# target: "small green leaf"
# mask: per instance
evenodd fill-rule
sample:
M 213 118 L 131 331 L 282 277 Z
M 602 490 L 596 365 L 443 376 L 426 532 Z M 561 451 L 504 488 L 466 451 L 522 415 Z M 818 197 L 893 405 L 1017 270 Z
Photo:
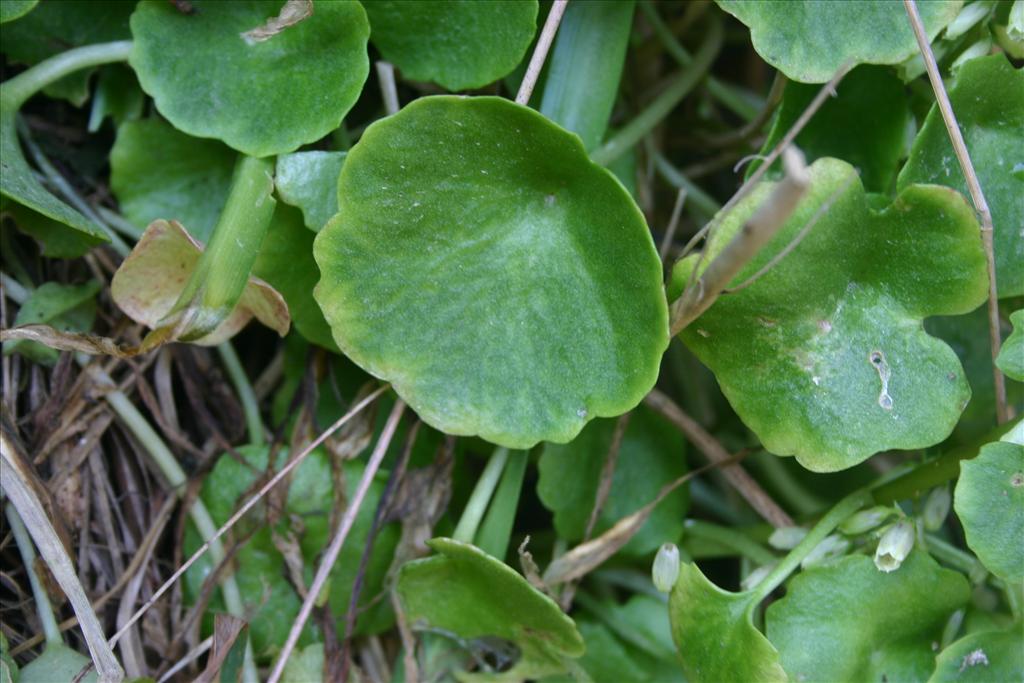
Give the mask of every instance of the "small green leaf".
M 165 0 L 143 0 L 130 19 L 134 44 L 130 60 L 143 89 L 155 99 L 157 108 L 177 128 L 196 137 L 213 137 L 246 154 L 258 157 L 293 151 L 302 144 L 314 142 L 334 130 L 357 99 L 369 70 L 366 44 L 369 28 L 361 4 L 347 0 L 318 1 L 311 16 L 265 41 L 250 44 L 240 34 L 264 24 L 281 9 L 281 3 L 270 0 L 190 1 L 195 11 L 186 15 Z
M 94 280 L 82 285 L 67 285 L 54 282 L 45 283 L 31 293 L 30 297 L 19 310 L 13 325 L 46 324 L 62 331 L 87 331 L 92 325 L 96 310 L 95 297 L 100 289 L 100 284 Z M 3 355 L 18 352 L 37 362 L 48 365 L 56 363 L 59 353 L 55 350 L 33 341 L 23 340 L 14 340 L 3 343 Z
M 282 683 L 308 683 L 315 681 L 322 680 L 324 673 L 324 643 L 314 643 L 302 649 L 290 657 L 284 669 L 282 676 Z
M 373 42 L 387 60 L 395 64 L 407 79 L 435 82 L 450 90 L 461 90 L 481 87 L 497 80 L 511 72 L 522 59 L 534 36 L 538 9 L 537 0 L 491 0 L 484 2 L 473 0 L 368 0 L 364 5 L 370 20 Z
M 102 68 L 99 73 L 88 126 L 89 132 L 97 132 L 107 116 L 111 118 L 115 126 L 119 126 L 128 121 L 136 120 L 142 115 L 145 102 L 145 97 L 132 70 L 124 64 L 112 64 Z
M 902 3 L 889 0 L 859 0 L 855 2 L 821 2 L 817 0 L 798 0 L 790 2 L 765 2 L 761 0 L 716 0 L 720 6 L 749 27 L 754 48 L 763 59 L 795 81 L 806 83 L 825 83 L 844 63 L 896 64 L 918 52 L 918 46 Z M 963 3 L 959 0 L 931 0 L 917 4 L 929 40 L 956 17 Z
M 283 202 L 301 209 L 307 227 L 315 232 L 323 228 L 330 218 L 338 212 L 338 179 L 346 156 L 345 152 L 308 151 L 279 156 L 276 163 L 275 183 L 278 195 Z
M 1024 681 L 1024 637 L 1019 627 L 1003 631 L 987 631 L 972 633 L 947 646 L 936 658 L 936 668 L 928 683 L 990 683 L 994 681 Z
M 15 20 L 30 12 L 39 2 L 39 0 L 4 0 L 0 5 L 0 24 Z
M 447 633 L 462 641 L 497 639 L 513 643 L 518 651 L 518 658 L 512 666 L 494 678 L 505 680 L 521 680 L 565 671 L 565 658 L 577 658 L 584 653 L 584 643 L 573 622 L 553 601 L 528 583 L 523 577 L 506 565 L 471 545 L 445 538 L 435 538 L 427 543 L 440 554 L 407 563 L 399 571 L 397 589 L 409 624 Z
M 129 19 L 135 4 L 133 0 L 91 0 L 87 2 L 73 2 L 49 0 L 41 3 L 25 17 L 3 28 L 2 50 L 10 62 L 32 65 L 72 48 L 130 38 Z M 75 72 L 46 87 L 43 92 L 51 97 L 67 99 L 76 106 L 82 106 L 89 97 L 89 79 L 95 69 L 89 68 Z M 9 4 L 11 0 L 1 0 L 5 13 Z
M 1024 148 L 1024 71 L 1015 69 L 1002 53 L 972 60 L 963 65 L 948 96 L 957 118 L 993 220 L 997 283 L 1000 298 L 1024 295 L 1024 235 L 1021 230 L 1024 220 L 1024 158 L 1020 151 Z M 951 187 L 968 196 L 967 186 L 939 111 L 934 105 L 913 145 L 910 157 L 897 180 L 901 189 L 912 183 L 934 183 Z
M 96 244 L 97 240 L 75 230 L 68 229 L 67 225 L 2 196 L 0 200 L 0 217 L 10 217 L 19 230 L 30 235 L 40 243 L 43 256 L 54 258 L 76 258 L 83 255 Z
M 293 323 L 298 332 L 309 341 L 328 349 L 337 351 L 330 329 L 313 296 L 313 290 L 321 274 L 313 257 L 314 234 L 303 225 L 301 213 L 296 209 L 281 203 L 276 207 L 269 229 L 253 267 L 253 274 L 267 282 L 283 296 Z
M 669 609 L 673 638 L 681 656 L 683 669 L 688 680 L 697 683 L 701 682 L 738 681 L 757 683 L 764 681 L 785 681 L 786 677 L 779 660 L 779 654 L 767 638 L 754 627 L 751 616 L 758 603 L 754 592 L 734 593 L 722 590 L 709 581 L 695 564 L 684 561 L 681 565 L 679 578 L 670 596 Z
M 848 162 L 859 169 L 865 188 L 872 192 L 889 192 L 903 151 L 903 141 L 910 112 L 902 81 L 887 67 L 863 65 L 850 72 L 839 84 L 836 96 L 828 98 L 796 138 L 795 143 L 806 156 L 809 162 L 824 157 L 835 157 Z M 786 85 L 778 113 L 760 153 L 768 154 L 789 131 L 819 91 L 821 86 L 791 82 Z M 760 164 L 756 161 L 748 167 L 748 178 Z
M 258 506 L 238 523 L 238 537 L 248 539 L 238 552 L 235 576 L 250 614 L 250 627 L 256 656 L 273 655 L 282 646 L 302 602 L 288 581 L 284 557 L 274 544 L 264 508 Z M 302 519 L 297 535 L 308 586 L 319 555 L 329 541 L 331 532 L 330 515 L 333 504 L 333 478 L 330 458 L 325 451 L 315 450 L 293 471 L 284 512 L 279 519 L 279 533 L 288 528 L 292 518 Z M 222 524 L 252 492 L 251 487 L 267 466 L 268 448 L 244 446 L 236 449 L 242 461 L 228 454 L 222 455 L 204 482 L 201 495 L 216 523 Z M 328 602 L 343 628 L 353 585 L 379 498 L 386 484 L 380 480 L 374 480 L 344 548 L 330 576 Z M 382 526 L 370 558 L 360 605 L 368 606 L 381 589 L 400 533 L 396 524 Z M 213 566 L 204 556 L 185 575 L 186 594 L 194 598 Z M 347 461 L 343 470 L 347 495 L 352 496 L 365 467 L 359 461 Z M 200 544 L 198 536 L 190 525 L 185 542 L 185 553 L 192 553 Z M 289 456 L 286 448 L 277 453 L 277 468 L 283 466 Z M 304 646 L 312 641 L 313 630 L 308 627 L 299 643 Z M 357 625 L 357 632 L 364 633 L 361 620 Z
M 91 662 L 90 658 L 61 644 L 48 644 L 42 654 L 24 667 L 17 678 L 17 683 L 53 683 L 57 681 L 72 681 L 84 667 Z M 94 668 L 81 679 L 82 683 L 98 683 L 99 679 Z
M 124 123 L 119 127 L 116 140 L 110 154 L 111 188 L 118 199 L 122 214 L 141 231 L 156 219 L 174 220 L 189 227 L 190 233 L 204 243 L 208 241 L 229 193 L 237 153 L 217 141 L 195 138 L 180 132 L 160 119 L 152 118 Z
M 970 593 L 967 581 L 961 574 L 942 568 L 925 552 L 914 550 L 897 571 L 888 574 L 878 571 L 869 557 L 853 555 L 834 564 L 803 571 L 790 582 L 785 597 L 769 606 L 766 611 L 766 633 L 780 653 L 783 667 L 793 681 L 924 681 L 932 670 L 934 654 L 945 623 L 952 612 L 966 604 Z
M 1020 543 L 1024 535 L 1024 446 L 1002 441 L 985 445 L 976 458 L 961 462 L 961 472 L 954 494 L 954 508 L 964 528 L 967 544 L 990 571 L 1008 582 L 1018 582 L 1024 579 L 1024 544 Z
M 578 137 L 563 131 L 536 112 L 503 99 L 443 97 L 420 98 L 395 115 L 372 124 L 349 154 L 341 173 L 339 199 L 342 210 L 317 237 L 313 251 L 323 275 L 315 294 L 340 348 L 365 370 L 386 380 L 431 425 L 450 434 L 475 434 L 509 448 L 527 448 L 542 440 L 569 442 L 591 418 L 618 415 L 634 407 L 653 385 L 667 340 L 667 312 L 658 257 L 640 211 L 612 174 L 589 161 Z
M 1013 332 L 1004 342 L 995 363 L 1005 375 L 1015 380 L 1024 382 L 1024 309 L 1013 312 L 1010 316 L 1010 320 L 1014 327 Z
M 656 497 L 661 487 L 684 474 L 686 470 L 684 442 L 679 432 L 662 417 L 643 407 L 638 407 L 631 416 L 621 446 L 608 499 L 592 535 L 597 536 Z M 546 444 L 538 463 L 539 477 L 537 492 L 544 505 L 554 513 L 554 525 L 560 537 L 574 543 L 581 540 L 594 503 L 605 459 L 615 431 L 616 419 L 594 420 L 571 442 L 564 445 Z M 688 505 L 687 489 L 680 487 L 656 507 L 645 524 L 621 551 L 629 555 L 646 555 L 666 541 L 677 541 L 683 530 L 683 521 Z
M 805 197 L 778 234 L 731 282 L 734 287 L 750 278 L 786 247 L 825 203 L 835 201 L 791 253 L 746 288 L 724 295 L 680 335 L 688 347 L 713 371 L 730 403 L 771 453 L 795 456 L 804 467 L 820 472 L 847 469 L 880 450 L 920 448 L 942 441 L 952 430 L 971 393 L 958 359 L 950 347 L 922 332 L 921 319 L 930 315 L 965 313 L 980 305 L 987 293 L 984 259 L 973 211 L 958 193 L 936 186 L 908 186 L 888 207 L 875 211 L 850 165 L 836 159 L 820 159 L 809 168 L 811 184 Z M 727 216 L 712 237 L 705 265 L 722 250 L 773 188 L 765 182 Z M 695 255 L 676 264 L 671 295 L 683 288 L 697 259 Z

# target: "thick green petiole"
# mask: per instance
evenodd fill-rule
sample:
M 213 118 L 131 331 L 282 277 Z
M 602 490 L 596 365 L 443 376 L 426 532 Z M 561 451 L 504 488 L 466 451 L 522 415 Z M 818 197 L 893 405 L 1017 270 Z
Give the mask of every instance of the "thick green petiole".
M 243 156 L 236 165 L 229 196 L 210 240 L 177 302 L 153 334 L 161 336 L 171 329 L 176 332 L 175 337 L 183 341 L 195 341 L 213 332 L 230 314 L 237 304 L 246 286 L 260 247 L 267 232 L 276 203 L 271 195 L 273 188 L 273 158 L 261 159 Z

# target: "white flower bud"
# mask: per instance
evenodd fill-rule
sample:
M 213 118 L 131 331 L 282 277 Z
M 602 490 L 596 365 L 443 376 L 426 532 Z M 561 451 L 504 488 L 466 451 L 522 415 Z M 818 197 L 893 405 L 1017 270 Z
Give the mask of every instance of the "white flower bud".
M 914 525 L 911 520 L 901 519 L 885 531 L 879 541 L 874 558 L 875 565 L 880 571 L 889 572 L 897 570 L 913 548 L 915 537 Z
M 750 573 L 741 582 L 741 589 L 744 591 L 754 590 L 770 573 L 776 566 L 777 562 L 759 567 Z
M 846 554 L 850 547 L 850 542 L 844 538 L 836 534 L 832 534 L 823 539 L 820 543 L 811 550 L 801 563 L 801 567 L 805 569 L 815 566 L 825 564 L 833 560 Z
M 893 508 L 885 506 L 877 506 L 864 510 L 862 510 L 852 515 L 845 520 L 838 526 L 838 530 L 844 534 L 850 536 L 860 535 L 877 527 L 895 512 Z
M 781 550 L 790 550 L 800 543 L 807 534 L 807 530 L 800 527 L 780 527 L 773 531 L 768 540 L 768 544 L 774 548 Z
M 944 486 L 933 489 L 927 498 L 924 505 L 922 515 L 925 529 L 932 532 L 936 531 L 942 527 L 945 521 L 951 507 L 952 497 L 948 486 Z
M 1024 40 L 1024 0 L 1016 0 L 1010 10 L 1008 18 L 1007 34 L 1012 40 L 1020 42 Z
M 680 555 L 678 547 L 671 543 L 664 543 L 657 552 L 652 569 L 652 579 L 657 590 L 664 593 L 669 593 L 676 583 L 680 570 Z

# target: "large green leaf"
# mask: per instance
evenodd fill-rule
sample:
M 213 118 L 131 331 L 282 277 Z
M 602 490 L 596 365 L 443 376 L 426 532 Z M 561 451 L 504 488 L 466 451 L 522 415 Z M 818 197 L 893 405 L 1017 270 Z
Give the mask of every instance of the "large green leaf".
M 139 230 L 139 235 L 153 221 L 158 219 L 175 220 L 188 227 L 190 234 L 204 243 L 208 241 L 229 193 L 237 153 L 217 141 L 192 137 L 181 132 L 157 118 L 127 122 L 119 127 L 116 141 L 110 153 L 111 187 L 120 204 L 121 212 Z
M 717 0 L 719 5 L 750 28 L 754 48 L 763 59 L 795 81 L 806 83 L 822 83 L 828 81 L 844 63 L 897 64 L 919 51 L 902 3 L 889 0 L 859 0 L 855 2 L 822 2 L 818 0 L 794 0 L 787 2 L 766 2 L 762 0 Z M 962 0 L 931 0 L 917 3 L 927 34 L 930 40 L 957 15 L 962 4 Z
M 925 681 L 933 669 L 934 643 L 940 641 L 945 622 L 954 611 L 967 603 L 970 591 L 965 576 L 942 568 L 924 552 L 915 549 L 895 572 L 883 573 L 876 568 L 871 558 L 861 555 L 850 556 L 833 565 L 817 567 L 803 572 L 790 582 L 785 597 L 769 606 L 766 612 L 766 633 L 781 655 L 783 666 L 793 681 Z
M 427 543 L 440 554 L 403 565 L 398 575 L 397 590 L 410 626 L 436 630 L 455 636 L 468 644 L 495 639 L 511 642 L 518 651 L 518 658 L 512 666 L 493 678 L 512 681 L 565 671 L 567 659 L 577 658 L 584 653 L 584 644 L 572 619 L 563 613 L 556 603 L 532 586 L 520 575 L 506 565 L 471 545 L 445 538 L 436 538 Z
M 1024 294 L 1024 166 L 1024 83 L 1024 72 L 1013 67 L 1002 53 L 969 61 L 961 67 L 949 96 L 993 219 L 998 294 L 1002 298 Z M 967 187 L 938 108 L 933 106 L 913 146 L 910 158 L 898 177 L 900 189 L 912 183 L 933 183 L 949 186 L 967 195 Z
M 338 180 L 346 152 L 305 151 L 281 156 L 276 161 L 275 183 L 278 194 L 282 201 L 301 209 L 307 227 L 315 232 L 319 231 L 338 210 Z
M 1003 631 L 986 631 L 973 633 L 958 640 L 947 647 L 936 657 L 936 668 L 928 683 L 990 683 L 996 681 L 1024 681 L 1024 638 L 1019 627 Z
M 274 543 L 264 508 L 258 507 L 240 521 L 235 531 L 237 538 L 247 539 L 236 556 L 235 577 L 246 605 L 252 611 L 249 622 L 256 655 L 272 655 L 282 646 L 302 601 L 288 581 L 284 558 Z M 330 517 L 334 500 L 332 467 L 327 453 L 316 449 L 293 472 L 287 499 L 276 529 L 283 533 L 297 519 L 301 519 L 301 532 L 297 533 L 306 585 L 311 581 L 317 558 L 329 540 L 331 531 Z M 221 456 L 203 484 L 201 495 L 216 523 L 221 525 L 251 493 L 251 487 L 267 465 L 268 453 L 265 447 L 244 446 L 236 449 L 240 460 L 229 454 Z M 349 537 L 332 572 L 328 590 L 330 607 L 343 623 L 377 503 L 385 484 L 374 480 Z M 400 533 L 395 524 L 383 526 L 371 554 L 360 603 L 366 607 L 380 590 Z M 194 597 L 213 568 L 205 555 L 186 573 L 185 584 L 188 594 Z M 364 466 L 357 461 L 348 461 L 343 468 L 347 495 L 353 495 Z M 189 526 L 184 551 L 191 554 L 199 544 L 198 534 Z M 283 449 L 277 455 L 278 469 L 287 461 L 287 451 Z M 313 629 L 308 627 L 299 643 L 311 643 Z
M 989 571 L 1010 582 L 1017 582 L 1024 579 L 1024 523 L 1024 445 L 1000 441 L 984 446 L 977 457 L 961 463 L 961 474 L 954 493 L 954 508 L 964 528 L 967 543 Z
M 753 592 L 734 593 L 722 590 L 709 581 L 695 564 L 685 562 L 680 565 L 680 574 L 670 594 L 669 611 L 673 638 L 681 656 L 687 680 L 697 683 L 701 682 L 742 681 L 749 683 L 787 680 L 776 649 L 752 624 L 752 614 L 757 605 L 757 598 Z
M 130 61 L 144 90 L 154 98 L 157 108 L 177 128 L 194 136 L 218 138 L 239 151 L 258 157 L 293 151 L 302 144 L 314 142 L 336 128 L 357 98 L 369 71 L 366 45 L 369 29 L 362 6 L 353 0 L 316 1 L 312 15 L 262 42 L 250 43 L 240 34 L 260 26 L 279 12 L 282 3 L 271 0 L 191 1 L 195 11 L 186 15 L 164 0 L 143 0 L 130 20 L 134 43 Z
M 325 320 L 322 312 L 313 297 L 313 290 L 320 276 L 317 265 L 313 258 L 313 248 L 314 234 L 303 225 L 301 213 L 295 208 L 279 203 L 275 210 L 269 229 L 253 268 L 253 274 L 269 283 L 284 297 L 293 323 L 298 332 L 309 341 L 329 349 L 337 351 L 330 329 Z
M 903 149 L 903 142 L 910 115 L 910 110 L 903 83 L 889 68 L 863 64 L 848 74 L 838 86 L 836 96 L 827 100 L 795 139 L 795 143 L 810 161 L 823 157 L 835 157 L 848 162 L 859 169 L 865 188 L 872 192 L 889 192 Z M 820 86 L 791 82 L 786 85 L 780 107 L 769 134 L 762 147 L 762 154 L 768 154 L 789 131 L 820 90 Z M 749 166 L 748 176 L 760 165 L 757 161 Z
M 91 0 L 87 2 L 72 2 L 56 0 L 45 0 L 27 15 L 4 27 L 1 50 L 11 62 L 33 65 L 47 58 L 72 48 L 125 39 L 130 36 L 128 21 L 136 0 Z M 48 96 L 67 99 L 77 106 L 84 104 L 89 96 L 89 80 L 94 68 L 80 70 L 62 78 L 43 89 Z M 7 6 L 21 4 L 4 0 L 0 3 L 7 12 Z
M 537 0 L 491 0 L 484 2 L 473 0 L 368 0 L 364 5 L 370 20 L 373 42 L 388 61 L 393 62 L 407 79 L 435 82 L 450 90 L 461 90 L 480 87 L 495 81 L 512 71 L 522 59 L 533 38 L 538 10 Z
M 323 276 L 315 293 L 340 348 L 365 370 L 392 383 L 398 393 L 431 425 L 452 434 L 475 434 L 509 448 L 527 448 L 542 440 L 569 442 L 590 418 L 617 415 L 635 406 L 653 385 L 667 340 L 667 313 L 658 258 L 643 218 L 630 197 L 609 172 L 590 162 L 579 140 L 534 111 L 499 98 L 422 97 L 397 114 L 373 124 L 349 154 L 340 176 L 340 213 L 319 233 L 313 250 Z
M 686 472 L 684 443 L 679 432 L 662 417 L 643 407 L 638 407 L 631 416 L 620 449 L 609 496 L 594 530 L 595 537 L 655 498 L 660 488 Z M 565 445 L 546 444 L 538 463 L 539 477 L 537 492 L 545 506 L 554 513 L 554 525 L 560 537 L 573 542 L 581 540 L 594 503 L 604 464 L 615 430 L 616 419 L 591 421 L 575 440 Z M 651 552 L 662 543 L 679 540 L 687 507 L 687 493 L 683 487 L 671 494 L 655 508 L 644 525 L 621 551 L 629 554 L 638 555 Z
M 971 394 L 955 352 L 923 331 L 920 320 L 930 315 L 966 313 L 984 302 L 987 290 L 984 259 L 973 211 L 960 194 L 938 186 L 909 186 L 887 208 L 874 210 L 850 165 L 834 159 L 820 159 L 810 167 L 811 184 L 806 195 L 779 233 L 735 278 L 733 286 L 743 283 L 788 245 L 826 202 L 835 201 L 792 252 L 749 286 L 723 297 L 681 333 L 686 344 L 715 374 L 730 403 L 771 453 L 796 456 L 802 465 L 817 472 L 849 468 L 881 450 L 919 448 L 939 442 L 950 433 Z M 774 187 L 764 183 L 725 218 L 711 240 L 705 265 L 726 246 Z M 675 265 L 672 294 L 682 289 L 698 259 L 693 255 Z
M 1024 382 L 1024 309 L 1013 312 L 1010 316 L 1010 320 L 1013 325 L 1013 332 L 1004 342 L 996 361 L 997 366 L 1010 378 Z

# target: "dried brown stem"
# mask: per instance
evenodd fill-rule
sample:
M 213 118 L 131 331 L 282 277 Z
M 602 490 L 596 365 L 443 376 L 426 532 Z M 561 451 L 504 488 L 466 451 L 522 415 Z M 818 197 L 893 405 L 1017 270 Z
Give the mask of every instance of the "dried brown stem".
M 645 402 L 675 424 L 685 435 L 712 463 L 725 463 L 732 457 L 717 440 L 667 396 L 655 388 L 645 397 Z M 761 517 L 777 528 L 793 526 L 793 520 L 738 463 L 721 468 L 723 475 Z
M 806 191 L 809 181 L 802 155 L 794 148 L 786 148 L 783 158 L 787 173 L 767 200 L 746 223 L 737 235 L 708 266 L 692 286 L 688 287 L 674 303 L 671 312 L 671 336 L 676 335 L 711 306 L 733 278 L 758 254 L 761 249 L 783 226 L 792 214 Z
M 981 237 L 986 258 L 989 286 L 988 309 L 990 346 L 996 403 L 997 421 L 1001 424 L 1009 419 L 1009 414 L 1004 377 L 994 362 L 1000 351 L 999 316 L 993 236 L 993 226 L 991 214 L 946 91 L 914 0 L 904 0 L 904 5 L 916 38 L 942 118 L 968 187 L 972 202 L 981 219 Z
M 354 496 L 348 503 L 342 520 L 324 554 L 313 581 L 268 679 L 268 683 L 277 683 L 281 678 L 283 671 L 314 606 L 324 587 L 335 562 L 354 523 L 359 510 L 394 435 L 405 408 L 405 403 L 398 398 L 391 412 L 367 464 Z
M 526 106 L 529 101 L 564 13 L 566 9 L 568 0 L 555 0 L 552 5 L 515 99 L 515 103 Z

